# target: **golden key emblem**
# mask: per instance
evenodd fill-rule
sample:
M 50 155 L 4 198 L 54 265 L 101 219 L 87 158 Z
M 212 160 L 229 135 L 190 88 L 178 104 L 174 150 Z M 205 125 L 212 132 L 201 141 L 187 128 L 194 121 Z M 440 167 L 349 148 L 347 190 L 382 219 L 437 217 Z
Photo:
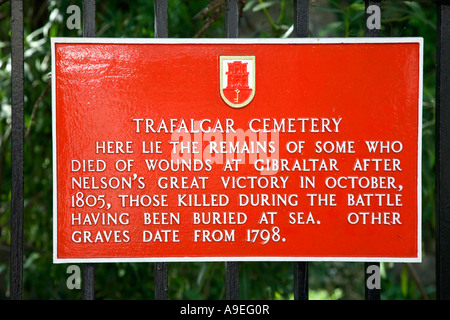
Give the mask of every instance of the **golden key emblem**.
M 236 94 L 236 98 L 234 100 L 235 103 L 238 103 L 239 101 L 239 96 L 240 90 L 238 89 L 235 90 Z

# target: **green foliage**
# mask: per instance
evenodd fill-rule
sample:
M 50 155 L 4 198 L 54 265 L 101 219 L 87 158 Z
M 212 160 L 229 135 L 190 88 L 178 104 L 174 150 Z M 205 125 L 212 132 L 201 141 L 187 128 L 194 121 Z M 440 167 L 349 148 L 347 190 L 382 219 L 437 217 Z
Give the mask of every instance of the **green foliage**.
M 25 178 L 24 267 L 24 299 L 81 299 L 81 290 L 70 290 L 66 288 L 67 265 L 52 264 L 52 157 L 50 73 L 51 66 L 50 37 L 57 36 L 81 37 L 81 30 L 70 30 L 66 27 L 67 7 L 72 4 L 82 7 L 82 1 L 55 0 L 41 1 L 25 1 L 25 121 L 26 129 L 24 174 Z M 423 145 L 423 260 L 434 258 L 434 182 L 435 64 L 436 16 L 433 4 L 410 2 L 382 1 L 382 36 L 391 37 L 422 36 L 424 40 Z M 0 4 L 0 133 L 0 298 L 8 298 L 10 229 L 9 224 L 11 201 L 11 145 L 10 140 L 11 124 L 10 43 L 9 0 Z M 145 263 L 109 263 L 96 266 L 96 297 L 100 299 L 154 299 L 154 265 Z M 97 1 L 97 35 L 104 37 L 154 37 L 153 2 L 145 0 L 127 1 Z M 169 299 L 221 299 L 225 297 L 224 276 L 224 263 L 169 263 Z M 328 263 L 310 262 L 309 267 L 310 299 L 362 299 L 364 295 L 363 266 L 359 263 Z M 310 35 L 316 37 L 364 37 L 364 4 L 362 0 L 355 1 L 317 0 L 310 7 L 310 17 L 321 16 L 310 21 Z M 293 299 L 293 263 L 265 263 L 248 262 L 240 264 L 240 299 Z M 206 1 L 169 0 L 169 36 L 174 38 L 199 37 L 224 37 L 223 5 L 205 11 L 212 2 Z M 241 34 L 250 37 L 293 37 L 293 1 L 246 0 L 242 11 Z M 429 269 L 414 274 L 410 266 L 399 264 L 382 264 L 382 299 L 413 299 L 434 298 L 434 282 L 424 282 L 422 277 Z
M 252 37 L 262 37 L 285 38 L 289 37 L 293 32 L 293 8 L 292 1 L 287 1 L 285 0 L 277 1 L 249 0 L 246 3 L 243 9 L 244 13 L 250 13 L 257 15 L 263 15 L 265 19 L 264 22 L 267 22 L 271 29 L 263 28 L 258 28 L 254 30 Z

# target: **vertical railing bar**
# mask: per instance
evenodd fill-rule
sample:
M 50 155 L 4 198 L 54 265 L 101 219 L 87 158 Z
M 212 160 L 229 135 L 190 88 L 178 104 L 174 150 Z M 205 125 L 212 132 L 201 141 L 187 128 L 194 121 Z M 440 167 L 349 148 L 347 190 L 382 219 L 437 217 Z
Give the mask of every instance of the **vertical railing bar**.
M 364 270 L 365 278 L 364 282 L 365 286 L 365 300 L 380 300 L 381 290 L 375 287 L 370 289 L 367 282 L 370 276 L 372 280 L 374 276 L 375 277 L 380 277 L 380 272 L 372 275 L 367 272 L 373 265 L 378 271 L 380 267 L 380 263 L 376 262 L 366 262 L 364 264 L 365 272 Z M 368 12 L 368 8 L 371 6 L 377 6 L 381 15 L 381 8 L 380 6 L 381 0 L 365 0 L 366 23 L 365 28 L 365 37 L 379 37 L 381 34 L 381 28 L 369 28 L 367 22 L 369 15 L 373 14 L 372 12 Z M 380 279 L 378 278 L 376 282 L 380 284 Z
M 95 285 L 95 269 L 94 264 L 90 263 L 85 263 L 83 264 L 82 265 L 82 299 L 85 300 L 94 300 L 95 298 L 94 283 Z
M 380 272 L 373 274 L 371 274 L 367 271 L 374 269 L 370 267 L 374 267 L 378 270 L 380 270 L 380 263 L 378 262 L 366 262 L 364 263 L 365 273 L 364 271 L 365 277 L 365 300 L 380 300 L 381 296 L 381 290 L 378 288 L 371 288 L 369 289 L 367 281 L 374 282 L 380 283 Z M 375 281 L 373 277 L 377 277 L 379 278 Z
M 239 0 L 225 0 L 225 38 L 239 38 L 239 17 L 240 13 L 239 4 Z M 225 275 L 226 297 L 227 300 L 238 300 L 239 296 L 239 262 L 225 262 Z
M 95 0 L 83 0 L 83 37 L 95 37 L 96 35 L 96 5 Z
M 309 0 L 294 0 L 294 33 L 295 37 L 302 37 L 300 38 L 308 37 L 309 27 Z M 309 290 L 308 281 L 308 262 L 294 262 L 294 300 L 309 300 L 308 288 Z
M 226 299 L 229 300 L 238 300 L 239 298 L 239 263 L 237 262 L 225 262 L 225 267 L 226 289 Z
M 294 262 L 294 299 L 297 300 L 307 300 L 309 299 L 309 295 L 308 290 L 309 290 L 308 279 L 308 262 Z
M 226 0 L 225 3 L 225 34 L 226 38 L 238 38 L 239 36 L 239 17 L 240 13 L 239 4 L 239 0 Z
M 154 5 L 154 33 L 155 38 L 167 38 L 168 36 L 168 0 L 155 0 Z
M 440 300 L 450 300 L 450 209 L 450 169 L 450 74 L 448 67 L 450 64 L 450 6 L 443 1 L 437 3 L 437 41 L 436 46 L 437 50 L 436 55 L 437 60 L 436 81 L 436 172 L 436 298 Z
M 10 299 L 17 300 L 22 299 L 23 265 L 23 227 L 24 205 L 24 101 L 24 47 L 23 0 L 11 0 L 11 84 L 12 88 L 11 93 L 11 103 L 12 107 L 11 124 L 11 173 L 12 177 L 11 194 L 11 232 L 10 271 Z
M 155 281 L 155 287 L 154 291 L 155 295 L 155 300 L 168 300 L 168 263 L 166 262 L 158 262 L 154 264 L 154 269 L 155 273 L 154 277 Z
M 373 13 L 368 12 L 368 7 L 373 6 L 377 6 L 380 10 L 380 14 L 381 12 L 381 0 L 365 0 L 365 5 L 366 19 L 365 21 L 367 22 L 367 18 Z M 365 36 L 368 37 L 379 37 L 381 34 L 381 28 L 369 28 L 367 23 L 366 23 L 365 28 Z
M 168 0 L 154 0 L 154 34 L 155 38 L 168 38 Z M 155 287 L 154 292 L 155 296 L 155 300 L 168 300 L 168 262 L 158 262 L 154 264 L 154 273 Z
M 95 37 L 96 33 L 96 5 L 95 0 L 83 0 L 83 37 Z M 94 264 L 90 263 L 86 263 L 82 265 L 82 300 L 94 300 L 95 296 L 95 268 Z

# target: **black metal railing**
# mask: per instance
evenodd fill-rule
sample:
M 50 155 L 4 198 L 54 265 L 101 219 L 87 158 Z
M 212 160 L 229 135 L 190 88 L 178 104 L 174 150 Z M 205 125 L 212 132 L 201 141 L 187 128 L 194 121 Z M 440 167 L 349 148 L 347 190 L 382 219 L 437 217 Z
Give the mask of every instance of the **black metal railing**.
M 450 6 L 444 2 L 436 2 L 437 18 L 437 34 L 436 119 L 436 230 L 436 269 L 437 299 L 450 299 L 450 196 L 450 125 Z M 11 55 L 12 65 L 11 69 L 12 93 L 11 97 L 12 113 L 11 155 L 12 173 L 11 236 L 10 271 L 10 299 L 22 299 L 23 263 L 24 182 L 24 38 L 23 0 L 11 0 Z M 294 37 L 307 37 L 309 20 L 309 0 L 294 0 Z M 225 34 L 227 38 L 239 38 L 239 0 L 225 0 Z M 294 299 L 308 300 L 308 262 L 295 262 L 294 267 Z M 155 37 L 161 38 L 169 37 L 168 30 L 168 0 L 154 0 Z M 225 271 L 226 299 L 234 300 L 239 298 L 239 262 L 225 262 Z M 83 0 L 83 37 L 94 37 L 96 33 L 96 0 Z M 168 263 L 155 263 L 155 299 L 168 299 Z M 94 264 L 88 263 L 83 265 L 82 280 L 82 299 L 95 299 L 94 288 Z M 366 300 L 380 300 L 380 289 L 370 289 L 366 287 Z M 366 37 L 376 37 L 380 35 L 380 29 L 366 29 Z M 381 0 L 376 1 L 366 0 L 366 9 L 370 6 L 380 7 Z M 379 263 L 365 263 L 365 271 L 373 264 L 379 267 Z
M 436 100 L 436 205 L 436 263 L 437 267 L 436 272 L 436 279 L 437 299 L 450 299 L 450 257 L 448 253 L 450 252 L 450 201 L 449 197 L 450 187 L 450 83 L 450 5 L 442 3 L 437 3 L 437 45 Z

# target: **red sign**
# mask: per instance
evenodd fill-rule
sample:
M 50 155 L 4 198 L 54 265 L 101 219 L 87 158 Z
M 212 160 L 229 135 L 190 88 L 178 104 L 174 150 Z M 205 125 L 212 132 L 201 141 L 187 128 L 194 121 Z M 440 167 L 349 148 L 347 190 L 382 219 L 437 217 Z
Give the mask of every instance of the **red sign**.
M 348 39 L 230 40 L 54 38 L 52 44 L 54 175 L 54 262 L 291 260 L 396 261 L 420 262 L 421 258 L 421 186 L 422 38 Z

